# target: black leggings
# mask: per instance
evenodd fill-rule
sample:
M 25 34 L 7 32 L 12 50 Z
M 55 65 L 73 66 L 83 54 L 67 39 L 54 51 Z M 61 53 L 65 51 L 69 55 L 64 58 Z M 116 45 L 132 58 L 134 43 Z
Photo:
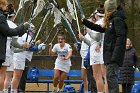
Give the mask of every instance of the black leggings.
M 122 93 L 131 93 L 132 85 L 133 84 L 130 83 L 126 84 L 122 84 Z

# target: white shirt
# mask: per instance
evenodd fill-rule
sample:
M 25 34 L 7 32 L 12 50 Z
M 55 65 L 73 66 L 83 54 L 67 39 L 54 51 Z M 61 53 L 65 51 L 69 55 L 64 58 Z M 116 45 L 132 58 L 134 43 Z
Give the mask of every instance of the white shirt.
M 82 58 L 86 58 L 85 57 L 87 54 L 89 46 L 83 41 L 82 42 L 81 47 L 80 54 Z M 88 33 L 85 35 L 85 38 L 89 40 L 90 42 L 91 40 L 91 39 Z
M 62 65 L 67 66 L 71 66 L 71 62 L 70 58 L 66 60 L 62 60 L 62 57 L 66 57 L 68 54 L 68 52 L 72 50 L 72 47 L 67 43 L 66 42 L 63 48 L 60 47 L 60 44 L 55 44 L 52 50 L 52 52 L 54 52 L 58 54 L 58 56 L 55 62 L 56 65 Z
M 13 49 L 11 47 L 12 37 L 7 37 L 7 41 L 6 50 L 6 56 L 14 55 L 13 54 Z M 7 20 L 7 21 L 9 28 L 16 28 L 18 26 L 16 24 L 9 20 Z M 13 38 L 15 38 L 14 36 Z
M 103 24 L 103 18 L 100 19 L 98 21 L 95 22 L 95 24 L 102 25 Z M 98 42 L 93 39 L 91 39 L 91 45 L 96 44 Z M 100 33 L 101 35 L 102 33 L 94 31 L 93 29 L 92 31 L 94 34 Z M 102 36 L 104 36 L 102 35 Z M 102 37 L 103 38 L 103 37 Z
M 34 52 L 28 51 L 22 51 L 24 52 L 14 53 L 14 57 L 17 57 L 23 59 L 27 58 L 30 62 L 31 61 L 33 53 Z M 26 32 L 23 36 L 22 34 L 22 37 L 18 37 L 17 43 L 18 42 L 20 44 L 24 44 L 25 40 L 26 41 L 27 34 Z M 30 42 L 31 38 L 31 36 L 29 34 L 28 37 L 27 42 Z
M 98 20 L 95 24 L 102 25 L 103 25 L 104 18 L 102 18 Z M 101 44 L 103 44 L 104 37 L 104 33 L 100 33 L 102 34 Z

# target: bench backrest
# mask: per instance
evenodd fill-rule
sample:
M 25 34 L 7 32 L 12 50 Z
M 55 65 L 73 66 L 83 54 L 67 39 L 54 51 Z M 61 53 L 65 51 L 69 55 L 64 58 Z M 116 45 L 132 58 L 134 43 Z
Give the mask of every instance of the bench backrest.
M 81 70 L 70 70 L 67 76 L 70 77 L 81 77 Z
M 50 70 L 46 69 L 48 70 L 44 69 L 39 69 L 39 77 L 47 76 L 52 77 L 54 76 L 54 70 Z M 81 77 L 81 70 L 70 70 L 67 76 L 70 77 Z
M 39 77 L 47 76 L 51 76 L 50 77 L 54 76 L 54 70 L 43 69 L 39 69 Z M 70 77 L 81 77 L 81 70 L 70 70 L 67 76 Z M 140 78 L 140 72 L 135 72 L 135 78 Z
M 135 72 L 135 78 L 140 78 L 140 72 Z
M 42 76 L 51 76 L 49 77 L 54 76 L 54 70 L 51 70 L 39 69 L 39 74 L 40 78 Z

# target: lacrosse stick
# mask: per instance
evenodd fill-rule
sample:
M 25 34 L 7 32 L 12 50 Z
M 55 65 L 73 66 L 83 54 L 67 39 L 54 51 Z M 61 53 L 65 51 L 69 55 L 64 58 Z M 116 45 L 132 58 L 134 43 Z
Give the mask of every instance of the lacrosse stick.
M 44 0 L 38 0 L 37 3 L 36 9 L 33 5 L 31 16 L 29 20 L 29 23 L 31 23 L 34 18 L 42 11 L 45 6 L 45 4 Z M 27 33 L 27 37 L 28 39 L 28 35 Z M 35 3 L 34 4 L 35 6 Z M 35 9 L 34 10 L 34 8 L 35 8 Z M 31 41 L 30 40 L 30 42 L 31 42 Z
M 69 31 L 70 31 L 70 32 L 74 37 L 74 39 L 78 46 L 78 50 L 80 50 L 80 44 L 77 39 L 75 34 L 74 33 L 74 32 L 70 24 L 70 23 L 65 16 L 65 14 L 60 10 L 57 8 L 52 2 L 53 6 L 55 6 L 55 10 L 54 8 L 55 11 L 59 11 L 67 26 Z
M 24 6 L 24 4 L 28 1 L 30 0 L 20 0 L 19 6 L 15 16 L 14 19 L 14 21 L 17 16 L 19 12 Z
M 43 9 L 45 5 L 45 1 L 43 0 L 38 0 L 37 3 L 37 5 L 35 9 L 34 10 L 32 17 L 34 19 Z
M 51 44 L 53 42 L 57 35 L 60 30 L 58 28 L 57 31 L 54 36 L 52 40 L 51 39 Z M 44 43 L 46 43 L 45 41 Z
M 49 14 L 50 14 L 51 10 L 49 9 L 42 22 L 38 31 L 37 32 L 36 36 L 35 36 L 34 40 L 35 42 L 39 34 L 44 23 Z
M 74 37 L 75 41 L 78 42 L 78 41 L 74 33 L 74 31 L 73 31 L 70 23 L 65 16 L 65 14 L 60 10 L 56 7 L 55 6 L 55 11 L 59 11 L 67 26 L 70 32 Z
M 31 3 L 33 3 L 32 10 L 31 8 L 31 13 L 29 23 L 31 23 L 33 19 L 33 16 L 32 18 L 33 14 L 34 11 L 33 11 L 35 7 L 35 5 L 37 2 L 37 0 L 35 0 Z M 26 41 L 27 43 L 29 32 L 28 30 L 26 38 Z M 29 30 L 31 27 L 30 25 Z M 38 1 L 39 1 L 40 0 L 38 0 Z
M 75 10 L 74 13 L 75 11 L 76 20 L 78 28 L 78 32 L 81 33 L 80 30 L 79 22 L 77 14 L 76 6 L 75 5 L 75 1 L 73 0 L 74 10 Z
M 80 11 L 81 16 L 84 16 L 84 13 L 82 7 L 80 3 L 80 0 L 75 0 L 75 2 Z
M 46 13 L 47 13 L 49 8 L 48 7 L 44 7 L 43 12 L 44 10 L 43 17 L 42 16 L 41 21 L 39 23 L 40 25 L 38 25 L 36 30 L 35 32 L 37 32 L 37 29 L 39 30 L 40 28 L 40 26 L 42 23 L 46 15 Z M 32 42 L 33 44 L 34 42 L 31 41 L 35 38 L 35 34 L 34 37 L 31 39 L 30 44 Z M 48 20 L 47 18 L 46 20 Z
M 65 16 L 65 15 L 62 11 L 57 8 L 57 6 L 55 6 L 55 3 L 54 5 L 52 1 L 51 3 L 55 8 L 56 11 L 59 11 L 66 24 L 68 28 L 68 29 L 73 36 L 74 36 L 74 39 L 76 43 L 78 46 L 78 50 L 80 50 L 81 45 L 78 41 L 71 26 L 70 23 Z M 55 0 L 53 0 L 53 1 L 54 1 Z
M 70 13 L 73 19 L 76 20 L 76 18 L 74 12 L 74 7 L 72 3 L 71 4 L 70 0 L 67 0 L 67 6 Z
M 44 43 L 45 44 L 46 44 L 48 40 L 51 33 L 55 27 L 53 27 L 50 31 Z

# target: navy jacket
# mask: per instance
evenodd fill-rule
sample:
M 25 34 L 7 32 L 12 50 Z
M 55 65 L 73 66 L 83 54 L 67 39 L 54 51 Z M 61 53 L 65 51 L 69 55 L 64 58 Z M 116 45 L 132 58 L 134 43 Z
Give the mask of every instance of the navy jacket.
M 136 50 L 133 48 L 129 48 L 131 49 L 127 49 L 125 52 L 125 55 L 123 65 L 124 66 L 120 67 L 120 83 L 132 83 L 133 85 L 134 81 L 134 70 L 133 66 L 138 67 L 139 67 L 138 64 L 138 60 L 136 59 L 138 59 L 136 54 Z
M 124 12 L 121 6 L 119 6 L 117 11 L 112 14 L 109 20 L 110 23 L 109 28 L 106 29 L 101 27 L 102 26 L 92 23 L 85 19 L 83 20 L 83 24 L 89 28 L 98 32 L 105 33 L 104 39 L 103 54 L 104 63 L 107 64 L 113 64 L 115 63 L 119 65 L 120 66 L 122 66 L 123 61 L 124 57 L 125 49 L 127 34 L 127 26 L 124 20 L 126 19 L 125 14 L 124 16 Z

